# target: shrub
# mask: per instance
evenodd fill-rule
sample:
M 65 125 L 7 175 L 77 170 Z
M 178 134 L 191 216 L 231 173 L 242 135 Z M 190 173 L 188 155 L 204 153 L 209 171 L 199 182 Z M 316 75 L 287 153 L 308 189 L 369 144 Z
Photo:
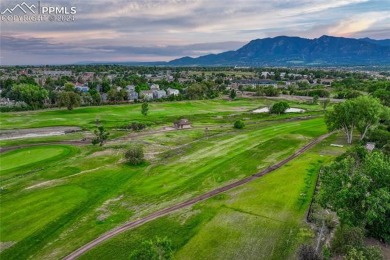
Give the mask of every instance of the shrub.
M 236 122 L 235 120 L 234 127 L 234 128 L 239 129 L 243 129 L 245 126 L 244 122 L 241 120 L 237 120 Z
M 324 217 L 325 223 L 326 227 L 331 230 L 335 228 L 339 222 L 338 223 L 337 214 L 333 212 L 329 212 L 331 213 L 326 213 Z
M 146 128 L 148 126 L 145 123 L 133 122 L 127 126 L 127 129 L 130 129 L 134 131 L 140 131 Z
M 346 254 L 351 247 L 359 248 L 363 246 L 364 233 L 362 229 L 358 227 L 340 226 L 336 231 L 332 242 L 331 247 L 332 252 L 340 254 Z
M 98 145 L 103 146 L 104 143 L 108 138 L 110 134 L 109 131 L 108 133 L 104 127 L 105 126 L 97 126 L 97 128 L 94 132 L 95 136 L 96 137 L 92 139 L 92 143 L 93 145 L 100 144 Z
M 11 103 L 4 105 L 0 105 L 0 112 L 5 112 L 20 111 L 24 111 L 33 109 L 33 108 L 29 106 L 24 102 L 13 102 L 15 103 Z
M 265 96 L 273 97 L 274 96 L 279 96 L 280 92 L 281 91 L 277 88 L 273 87 L 267 87 L 263 89 L 263 94 L 264 92 Z
M 312 245 L 308 245 L 304 244 L 300 246 L 298 250 L 298 259 L 301 260 L 321 260 L 322 258 L 316 251 L 314 247 Z
M 134 165 L 138 165 L 143 163 L 144 161 L 144 156 L 143 147 L 141 146 L 132 146 L 126 151 L 125 156 L 126 159 L 129 164 Z
M 172 242 L 167 238 L 161 238 L 157 237 L 153 240 L 150 240 L 144 241 L 139 245 L 138 245 L 137 249 L 130 254 L 129 259 L 134 260 L 169 260 L 173 259 L 173 255 Z
M 349 249 L 346 254 L 344 258 L 346 260 L 381 260 L 384 258 L 383 257 L 379 248 L 377 247 L 363 247 L 357 248 L 353 247 L 349 247 Z

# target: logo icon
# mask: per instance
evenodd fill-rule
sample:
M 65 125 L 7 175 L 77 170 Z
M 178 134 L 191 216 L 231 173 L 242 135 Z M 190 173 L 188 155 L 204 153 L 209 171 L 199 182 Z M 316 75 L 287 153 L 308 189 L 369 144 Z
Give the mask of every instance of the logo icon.
M 16 4 L 13 8 L 10 9 L 10 8 L 5 9 L 3 12 L 1 12 L 2 15 L 6 13 L 12 14 L 16 9 L 19 9 L 26 14 L 27 14 L 27 11 L 31 11 L 34 15 L 35 13 L 36 6 L 32 4 L 31 6 L 30 6 L 24 2 L 20 4 Z

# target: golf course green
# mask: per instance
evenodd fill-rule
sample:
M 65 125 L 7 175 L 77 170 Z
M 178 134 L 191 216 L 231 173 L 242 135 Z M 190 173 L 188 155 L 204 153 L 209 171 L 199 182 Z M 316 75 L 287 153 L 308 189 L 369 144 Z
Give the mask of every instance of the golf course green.
M 62 258 L 107 231 L 127 221 L 136 220 L 154 212 L 254 174 L 288 157 L 304 145 L 327 132 L 326 126 L 317 106 L 301 105 L 309 110 L 306 114 L 276 115 L 252 115 L 250 111 L 271 102 L 263 99 L 243 99 L 232 102 L 224 100 L 158 103 L 151 103 L 150 115 L 142 116 L 139 104 L 81 108 L 72 111 L 56 110 L 7 113 L 0 118 L 2 129 L 31 128 L 68 125 L 82 127 L 88 135 L 94 128 L 96 118 L 114 134 L 103 147 L 88 144 L 44 144 L 12 150 L 1 153 L 1 211 L 0 239 L 2 246 L 0 257 L 6 259 L 57 259 Z M 141 242 L 154 237 L 168 237 L 173 243 L 176 259 L 229 259 L 242 256 L 246 259 L 284 259 L 290 257 L 299 243 L 312 235 L 304 221 L 304 216 L 311 198 L 319 167 L 335 156 L 339 151 L 322 154 L 320 147 L 328 147 L 330 141 L 326 140 L 278 170 L 247 184 L 124 233 L 86 253 L 84 259 L 108 258 L 114 254 L 116 259 L 128 259 L 130 253 Z M 134 144 L 143 145 L 146 162 L 137 166 L 130 166 L 124 159 L 125 150 Z M 172 126 L 172 121 L 183 117 L 189 118 L 193 125 L 192 129 L 160 131 L 161 127 Z M 119 131 L 119 127 L 132 121 L 147 122 L 153 124 L 143 132 Z M 238 130 L 232 127 L 233 120 L 244 120 L 246 128 Z M 47 137 L 49 143 L 65 140 L 63 136 Z

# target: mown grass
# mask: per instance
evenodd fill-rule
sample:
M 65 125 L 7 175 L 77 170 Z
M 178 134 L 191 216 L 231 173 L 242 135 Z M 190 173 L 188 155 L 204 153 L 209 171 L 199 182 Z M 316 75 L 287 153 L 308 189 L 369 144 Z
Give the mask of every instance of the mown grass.
M 286 259 L 295 258 L 294 256 L 297 245 L 308 240 L 313 236 L 312 232 L 304 222 L 305 214 L 311 199 L 317 174 L 321 165 L 328 162 L 338 153 L 345 151 L 341 148 L 336 152 L 328 146 L 334 137 L 329 140 L 325 141 L 280 169 L 250 183 L 196 205 L 190 208 L 183 209 L 173 214 L 151 222 L 133 230 L 128 231 L 108 241 L 85 254 L 81 259 L 105 259 L 113 255 L 117 259 L 128 259 L 129 255 L 144 241 L 156 237 L 167 237 L 172 240 L 176 259 Z M 332 150 L 331 154 L 323 151 Z
M 126 125 L 132 121 L 139 121 L 154 125 L 171 124 L 180 117 L 188 117 L 199 124 L 213 122 L 220 123 L 226 121 L 231 122 L 230 117 L 263 106 L 272 104 L 274 101 L 263 99 L 239 99 L 234 101 L 220 100 L 185 101 L 177 102 L 149 103 L 149 113 L 146 117 L 141 114 L 141 104 L 119 105 L 92 107 L 85 107 L 77 108 L 71 111 L 60 109 L 7 113 L 2 113 L 0 119 L 0 124 L 2 129 L 28 128 L 32 128 L 52 126 L 79 126 L 88 129 L 94 128 L 97 118 L 105 126 L 111 128 Z M 270 115 L 252 114 L 247 114 L 246 117 L 262 118 Z M 319 110 L 320 106 L 308 106 L 310 110 Z M 292 102 L 291 105 L 297 105 Z M 300 106 L 306 106 L 302 104 Z
M 8 200 L 3 202 L 0 211 L 2 224 L 0 230 L 2 241 L 18 241 L 30 235 L 41 228 L 45 228 L 47 224 L 69 211 L 76 206 L 86 198 L 87 194 L 86 190 L 73 186 L 63 186 L 56 189 L 44 189 L 33 196 L 26 192 L 24 194 L 13 200 Z
M 48 163 L 67 158 L 73 154 L 78 150 L 70 146 L 64 145 L 42 145 L 44 146 L 29 147 L 15 150 L 0 154 L 0 181 L 3 181 L 13 177 L 17 176 L 22 173 L 27 173 L 28 171 L 41 166 Z
M 250 124 L 243 130 L 233 130 L 231 126 L 211 129 L 209 137 L 204 136 L 203 129 L 196 129 L 138 137 L 135 141 L 145 144 L 146 153 L 154 152 L 155 146 L 162 150 L 149 163 L 135 167 L 122 162 L 124 149 L 134 141 L 124 141 L 114 142 L 102 148 L 89 146 L 79 147 L 68 157 L 64 156 L 61 160 L 51 160 L 47 158 L 37 164 L 32 163 L 12 171 L 15 177 L 2 181 L 1 200 L 6 205 L 1 212 L 1 218 L 7 220 L 0 230 L 1 242 L 16 242 L 16 244 L 2 253 L 0 257 L 6 259 L 26 259 L 60 258 L 106 231 L 125 221 L 140 217 L 162 208 L 254 173 L 271 164 L 286 157 L 309 140 L 326 132 L 325 126 L 322 118 L 308 120 L 287 122 L 275 121 Z M 178 102 L 176 108 L 170 103 L 152 104 L 161 110 L 160 117 L 153 115 L 146 119 L 170 124 L 171 118 L 183 115 L 193 116 L 195 126 L 199 122 L 210 122 L 223 113 L 222 120 L 226 120 L 232 112 L 242 117 L 249 117 L 240 110 L 259 106 L 258 101 L 241 100 L 236 103 L 225 101 L 199 101 L 189 105 L 185 102 Z M 48 126 L 54 122 L 58 125 L 62 120 L 53 120 L 60 116 L 69 124 L 87 127 L 95 123 L 87 120 L 100 113 L 94 108 L 81 108 L 74 111 L 74 120 L 69 121 L 72 113 L 56 110 L 25 113 L 33 121 L 29 123 L 16 120 L 15 126 L 22 127 Z M 130 115 L 142 119 L 139 110 L 130 106 L 106 106 L 100 111 L 104 114 L 116 113 L 106 118 L 115 126 L 133 119 Z M 19 223 L 35 222 L 42 217 L 42 224 L 23 225 Z M 255 122 L 269 117 L 257 115 L 250 119 Z M 7 234 L 17 227 L 19 231 L 13 236 Z M 41 198 L 45 202 L 37 203 L 34 198 Z M 27 208 L 18 210 L 20 206 L 29 204 Z M 181 112 L 180 104 L 187 104 Z M 199 223 L 206 223 L 202 216 Z M 55 217 L 45 217 L 49 213 Z M 231 112 L 217 112 L 226 110 Z M 209 217 L 213 217 L 212 210 Z
M 84 137 L 84 133 L 82 132 L 75 132 L 77 133 L 72 133 L 64 135 L 48 136 L 42 137 L 26 138 L 20 139 L 16 139 L 0 140 L 0 147 L 18 146 L 23 145 L 37 144 L 48 143 L 65 141 L 80 140 Z

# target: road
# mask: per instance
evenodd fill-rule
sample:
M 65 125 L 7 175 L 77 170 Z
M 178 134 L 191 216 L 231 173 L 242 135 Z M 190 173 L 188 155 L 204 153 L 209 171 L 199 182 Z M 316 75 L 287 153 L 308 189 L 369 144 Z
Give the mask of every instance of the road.
M 227 191 L 243 185 L 267 174 L 279 168 L 289 162 L 315 145 L 328 137 L 331 133 L 323 135 L 307 144 L 285 159 L 255 174 L 235 182 L 219 188 L 215 189 L 196 197 L 155 212 L 147 216 L 134 221 L 128 222 L 105 233 L 104 234 L 81 247 L 64 258 L 64 260 L 72 260 L 76 259 L 88 251 L 92 249 L 103 242 L 121 233 L 126 231 L 140 226 L 146 223 L 156 219 L 167 215 L 180 209 L 190 206 Z

